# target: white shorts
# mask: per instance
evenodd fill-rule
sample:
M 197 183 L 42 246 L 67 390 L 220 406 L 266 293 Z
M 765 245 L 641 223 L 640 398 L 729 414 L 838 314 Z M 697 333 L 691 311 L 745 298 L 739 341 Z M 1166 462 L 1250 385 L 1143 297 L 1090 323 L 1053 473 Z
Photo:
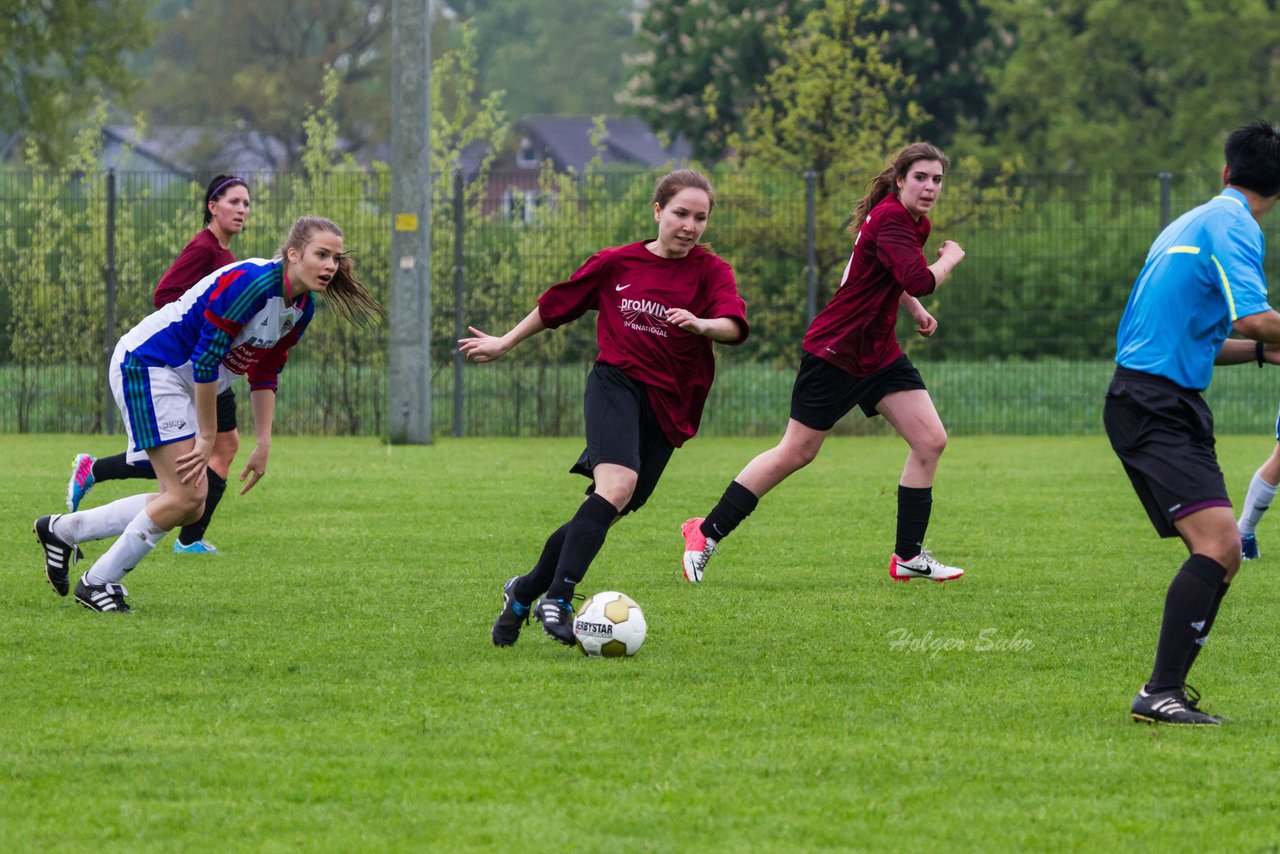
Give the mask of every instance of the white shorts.
M 128 439 L 126 458 L 130 464 L 149 461 L 145 450 L 197 436 L 198 424 L 194 401 L 195 390 L 189 363 L 184 368 L 152 367 L 126 363 L 127 352 L 118 347 L 109 365 L 109 380 L 112 393 L 123 419 Z

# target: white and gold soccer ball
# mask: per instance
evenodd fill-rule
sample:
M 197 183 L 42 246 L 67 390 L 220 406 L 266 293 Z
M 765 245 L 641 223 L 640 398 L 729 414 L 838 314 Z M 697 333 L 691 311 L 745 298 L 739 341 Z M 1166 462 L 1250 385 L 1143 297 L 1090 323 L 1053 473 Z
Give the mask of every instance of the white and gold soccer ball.
M 647 634 L 647 623 L 641 610 L 634 600 L 624 594 L 612 590 L 595 594 L 587 599 L 575 617 L 573 627 L 578 646 L 584 655 L 592 657 L 618 657 L 634 655 L 640 648 Z

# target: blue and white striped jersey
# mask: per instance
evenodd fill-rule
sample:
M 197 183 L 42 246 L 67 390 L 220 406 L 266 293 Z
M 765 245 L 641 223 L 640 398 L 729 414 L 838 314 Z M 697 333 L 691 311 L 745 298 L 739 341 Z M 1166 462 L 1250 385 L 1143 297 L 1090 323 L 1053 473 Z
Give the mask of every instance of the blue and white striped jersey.
M 277 377 L 286 362 L 288 349 L 297 343 L 315 313 L 315 300 L 306 290 L 296 299 L 288 299 L 289 287 L 282 260 L 253 258 L 224 266 L 198 281 L 177 300 L 151 313 L 120 339 L 129 363 L 153 367 L 165 366 L 190 374 L 196 383 L 218 381 L 220 366 L 235 375 L 247 375 L 251 389 L 277 389 Z

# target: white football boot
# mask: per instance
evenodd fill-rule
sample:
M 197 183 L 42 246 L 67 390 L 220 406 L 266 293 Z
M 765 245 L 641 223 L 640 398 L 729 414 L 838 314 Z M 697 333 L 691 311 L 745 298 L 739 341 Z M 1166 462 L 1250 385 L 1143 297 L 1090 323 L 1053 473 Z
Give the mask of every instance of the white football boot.
M 934 558 L 927 549 L 923 549 L 916 557 L 906 561 L 901 560 L 895 553 L 892 557 L 889 566 L 889 575 L 896 581 L 907 581 L 917 578 L 922 578 L 940 582 L 957 579 L 965 573 L 963 569 L 946 565 Z

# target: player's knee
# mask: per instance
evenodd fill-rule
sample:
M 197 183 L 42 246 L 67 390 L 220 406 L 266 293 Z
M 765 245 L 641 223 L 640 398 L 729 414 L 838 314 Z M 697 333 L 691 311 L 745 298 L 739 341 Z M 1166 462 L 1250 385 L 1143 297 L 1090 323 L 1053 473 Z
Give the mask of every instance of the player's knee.
M 821 446 L 819 443 L 798 442 L 786 448 L 785 461 L 789 469 L 793 472 L 810 464 L 816 459 Z
M 597 483 L 596 492 L 599 496 L 620 510 L 629 504 L 636 488 L 637 477 L 613 477 L 608 484 L 601 484 Z
M 1242 564 L 1240 536 L 1237 534 L 1222 546 L 1218 562 L 1225 568 L 1227 575 L 1228 583 L 1239 570 Z
M 948 441 L 948 437 L 944 429 L 929 432 L 920 443 L 920 450 L 936 459 L 940 457 L 947 447 Z

